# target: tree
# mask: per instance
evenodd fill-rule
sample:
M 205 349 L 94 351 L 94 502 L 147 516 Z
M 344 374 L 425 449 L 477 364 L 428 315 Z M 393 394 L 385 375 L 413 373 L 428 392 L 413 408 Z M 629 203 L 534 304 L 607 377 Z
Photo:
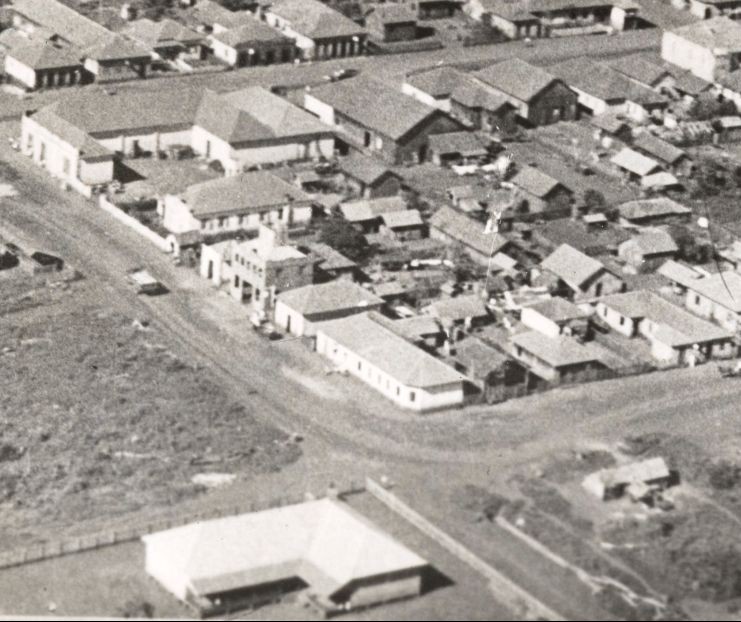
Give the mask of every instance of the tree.
M 602 193 L 594 189 L 591 188 L 584 191 L 582 200 L 586 213 L 603 212 L 607 206 L 607 201 Z
M 717 117 L 735 115 L 739 113 L 734 102 L 730 100 L 719 101 L 713 96 L 706 95 L 698 98 L 689 110 L 689 115 L 696 120 L 709 120 Z
M 319 241 L 328 245 L 352 260 L 358 262 L 366 260 L 371 252 L 365 236 L 344 219 L 337 212 L 333 212 L 329 218 L 323 222 L 320 228 Z

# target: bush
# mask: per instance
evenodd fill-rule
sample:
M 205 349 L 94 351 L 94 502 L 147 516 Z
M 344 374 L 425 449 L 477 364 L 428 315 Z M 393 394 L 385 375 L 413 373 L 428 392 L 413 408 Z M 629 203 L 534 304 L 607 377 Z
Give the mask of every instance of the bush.
M 737 465 L 724 460 L 713 464 L 709 469 L 709 482 L 712 487 L 719 490 L 729 490 L 735 487 L 741 479 L 741 468 Z
M 326 244 L 352 260 L 358 262 L 366 260 L 370 253 L 369 247 L 364 235 L 357 230 L 349 223 L 343 219 L 339 214 L 334 213 L 320 225 L 319 241 Z
M 118 612 L 120 617 L 129 619 L 130 618 L 138 619 L 145 618 L 150 619 L 154 617 L 154 606 L 147 601 L 129 600 L 123 606 L 119 608 Z

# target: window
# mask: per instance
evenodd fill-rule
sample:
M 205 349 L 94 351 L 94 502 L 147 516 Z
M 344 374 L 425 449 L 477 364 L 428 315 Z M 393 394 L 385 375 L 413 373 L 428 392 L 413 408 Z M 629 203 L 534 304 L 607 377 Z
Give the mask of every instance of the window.
M 695 301 L 695 305 L 700 305 L 701 299 L 699 295 L 695 295 L 694 299 Z
M 619 324 L 622 326 L 625 324 L 625 318 L 624 316 L 620 316 Z
M 284 208 L 279 208 L 277 212 L 277 215 L 278 219 L 282 219 L 283 217 L 284 212 Z
M 397 396 L 401 395 L 400 394 L 400 388 L 401 387 L 397 386 L 396 393 Z
M 70 172 L 70 161 L 68 158 L 64 157 L 62 161 L 62 171 L 65 176 L 69 176 Z
M 361 371 L 362 369 L 362 362 L 359 361 L 358 364 L 358 371 Z
M 416 394 L 414 391 L 410 391 L 409 397 L 410 401 L 411 402 L 415 402 L 416 398 Z
M 364 146 L 366 147 L 370 147 L 371 143 L 371 136 L 370 132 L 366 131 L 364 133 Z

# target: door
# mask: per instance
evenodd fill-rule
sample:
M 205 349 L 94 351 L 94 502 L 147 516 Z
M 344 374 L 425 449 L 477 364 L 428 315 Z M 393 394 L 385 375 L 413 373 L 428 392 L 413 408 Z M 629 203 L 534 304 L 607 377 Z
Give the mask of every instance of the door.
M 290 314 L 288 314 L 286 320 L 286 332 L 289 333 L 291 332 L 291 319 L 292 319 Z

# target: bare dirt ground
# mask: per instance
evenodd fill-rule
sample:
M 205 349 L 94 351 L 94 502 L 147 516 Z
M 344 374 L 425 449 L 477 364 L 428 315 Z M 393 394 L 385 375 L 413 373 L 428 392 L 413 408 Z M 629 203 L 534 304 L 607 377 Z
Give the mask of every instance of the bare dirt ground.
M 19 283 L 0 283 L 0 368 L 0 495 L 0 547 L 19 546 L 28 540 L 54 534 L 82 520 L 121 516 L 147 507 L 166 506 L 203 491 L 190 480 L 194 474 L 211 471 L 237 473 L 242 479 L 279 469 L 299 458 L 301 449 L 274 426 L 255 418 L 251 404 L 233 400 L 208 370 L 172 352 L 168 339 L 155 328 L 143 326 L 111 305 L 102 305 L 90 294 L 95 285 L 84 280 L 67 285 L 65 289 L 40 287 L 24 290 Z

